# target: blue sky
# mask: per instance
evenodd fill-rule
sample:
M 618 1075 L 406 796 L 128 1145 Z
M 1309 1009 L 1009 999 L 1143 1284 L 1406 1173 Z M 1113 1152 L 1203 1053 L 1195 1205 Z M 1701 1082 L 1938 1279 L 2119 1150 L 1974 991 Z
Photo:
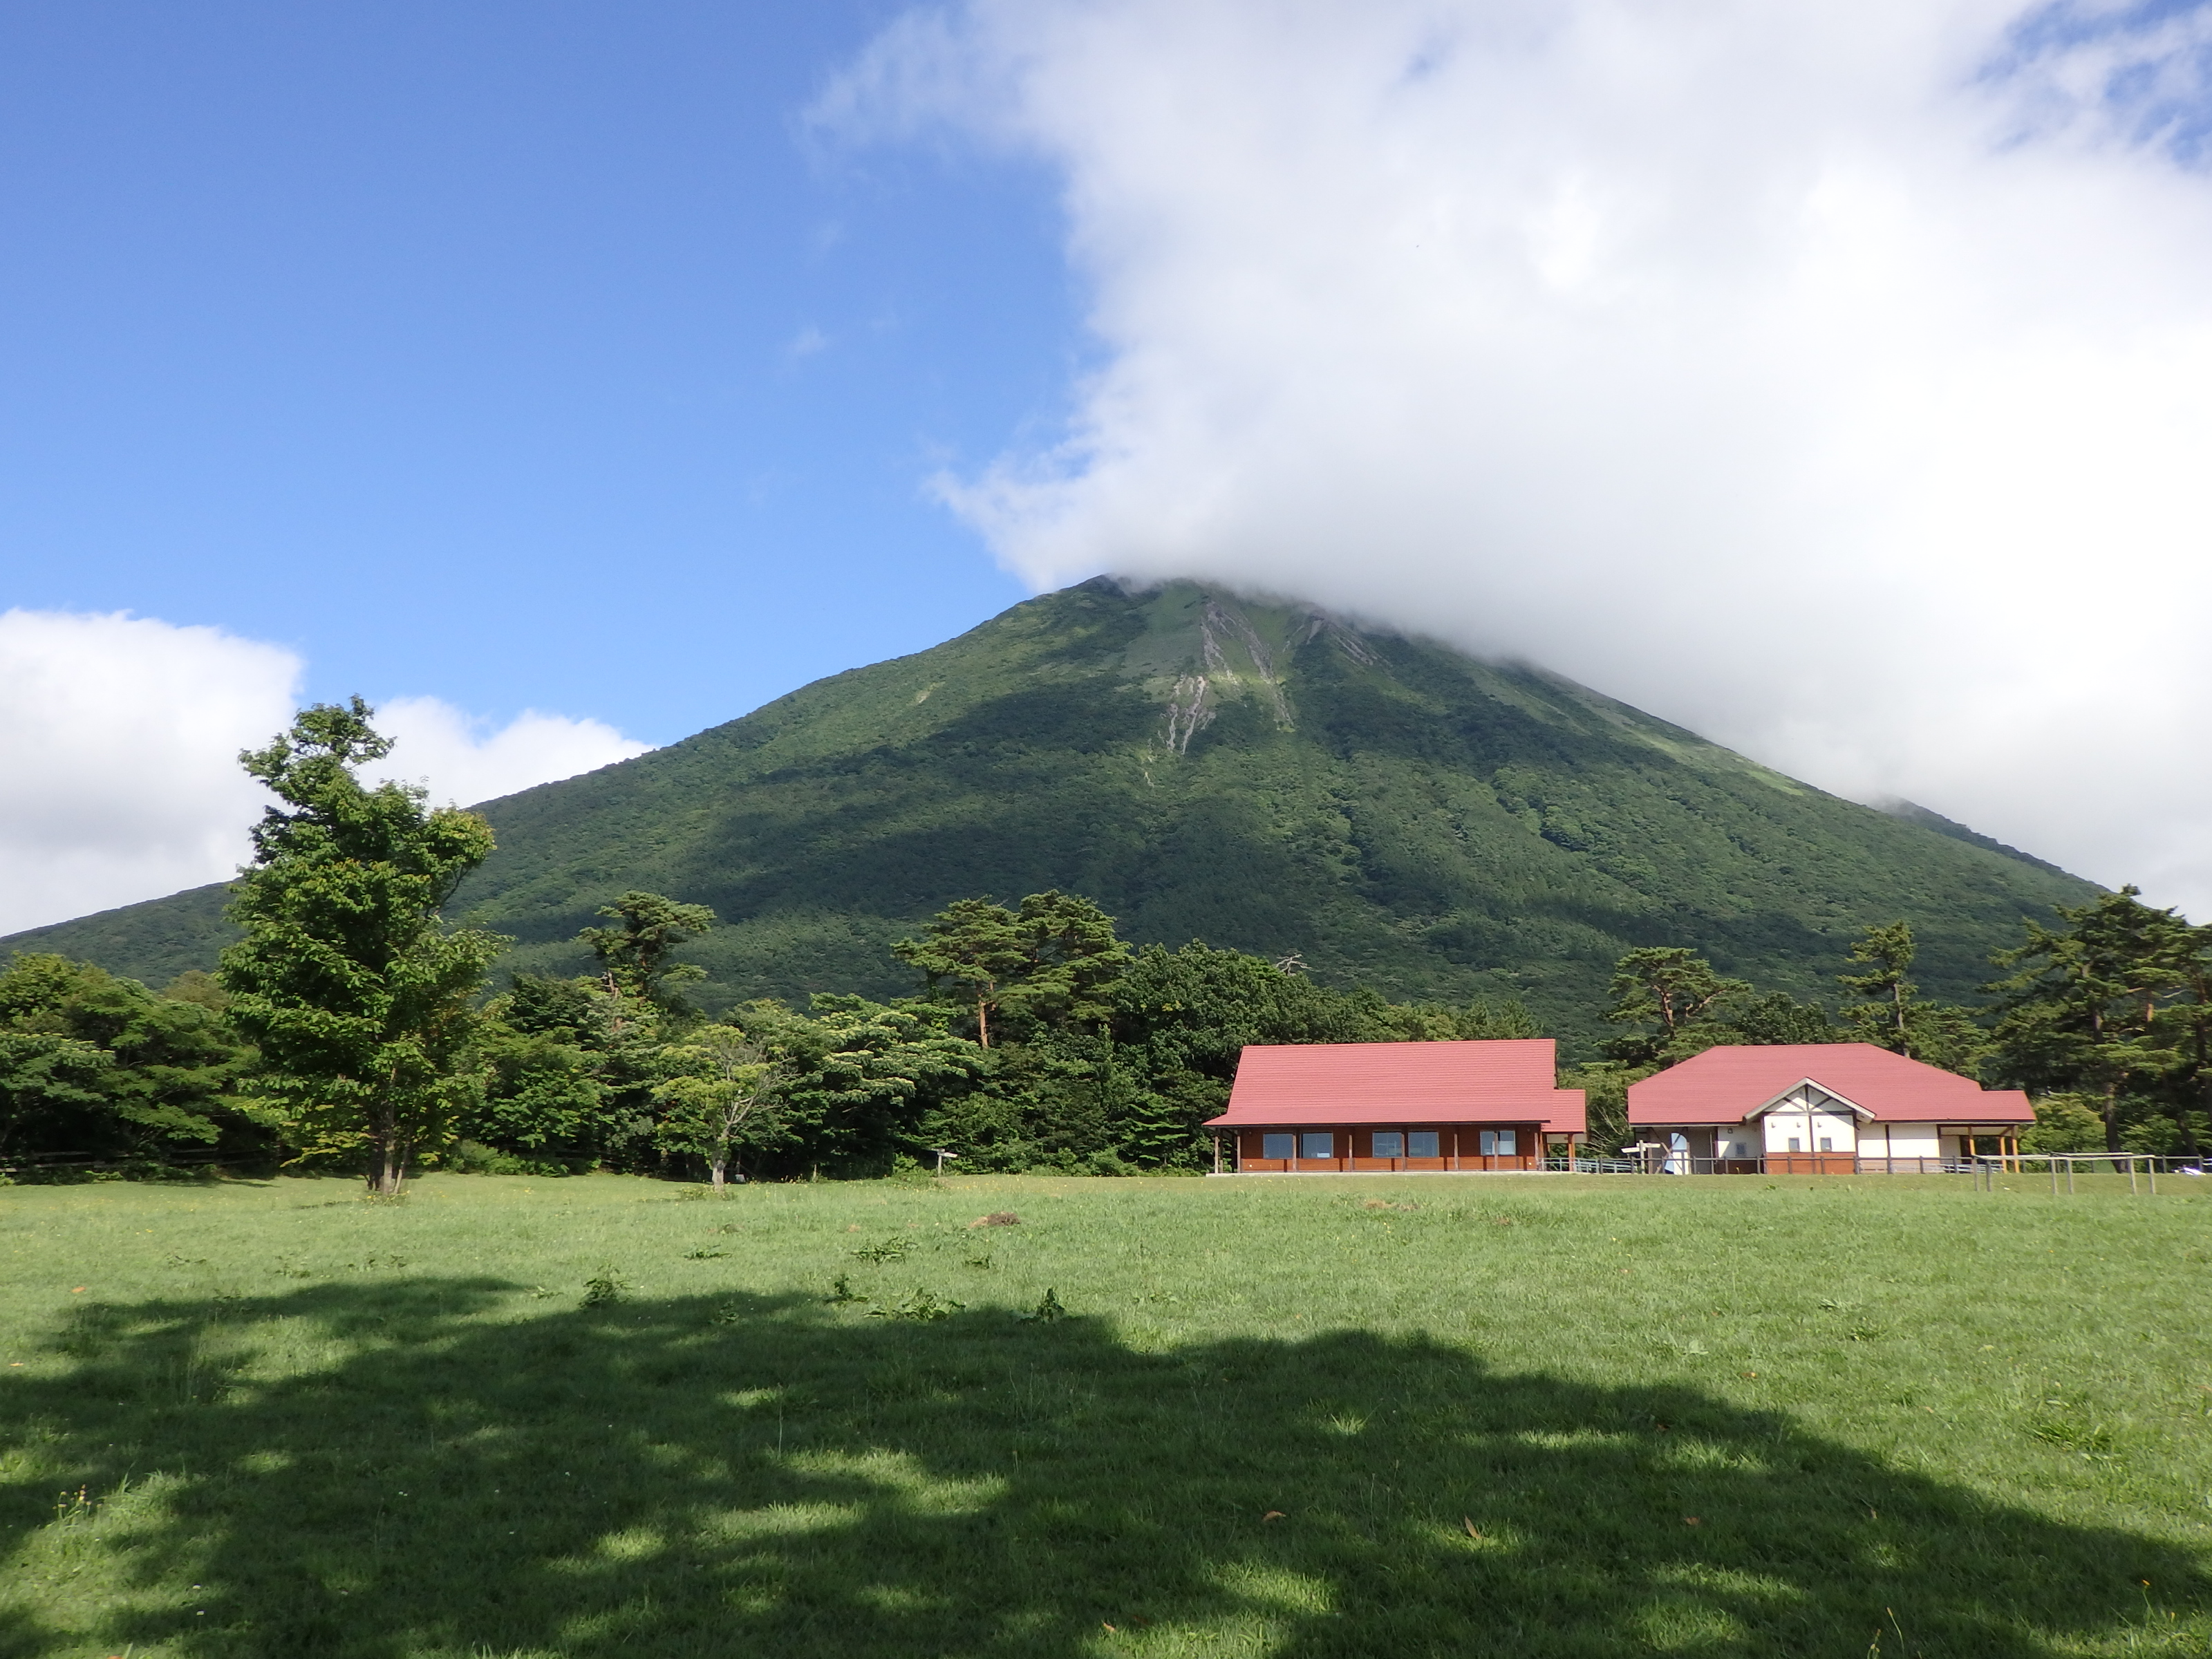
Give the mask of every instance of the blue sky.
M 644 741 L 665 743 L 823 674 L 933 644 L 1024 596 L 972 533 L 925 495 L 935 467 L 970 468 L 1058 413 L 1081 344 L 1048 179 L 963 149 L 848 149 L 809 137 L 805 109 L 896 8 L 860 0 L 326 4 L 72 0 L 0 7 L 0 608 L 133 612 L 285 644 L 307 659 L 311 696 L 428 694 L 497 720 L 528 706 L 607 720 Z

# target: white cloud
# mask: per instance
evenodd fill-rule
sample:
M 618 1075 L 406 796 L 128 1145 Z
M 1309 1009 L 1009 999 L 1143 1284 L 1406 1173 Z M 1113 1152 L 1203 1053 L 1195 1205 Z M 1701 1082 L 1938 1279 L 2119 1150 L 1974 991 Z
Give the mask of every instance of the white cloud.
M 14 611 L 0 614 L 0 934 L 226 878 L 249 854 L 246 833 L 268 797 L 238 768 L 236 755 L 287 726 L 295 708 L 303 663 L 289 650 L 210 629 L 125 616 Z M 602 723 L 527 712 L 501 729 L 489 729 L 432 698 L 399 698 L 380 708 L 380 724 L 398 741 L 388 764 L 391 775 L 426 780 L 438 799 L 480 800 L 610 763 L 644 749 Z
M 499 729 L 434 697 L 393 697 L 378 705 L 376 728 L 395 739 L 393 752 L 375 768 L 364 769 L 365 777 L 396 777 L 426 785 L 437 801 L 473 805 L 645 753 L 650 746 L 628 738 L 603 721 L 526 711 Z
M 1848 794 L 1907 795 L 2111 884 L 2128 878 L 2212 919 L 2212 779 L 2198 726 L 2211 695 L 2212 185 L 2192 149 L 2211 123 L 2212 10 L 1933 0 L 972 0 L 900 21 L 824 95 L 817 117 L 848 136 L 895 138 L 947 126 L 1048 159 L 1063 177 L 1071 258 L 1091 283 L 1106 367 L 1081 387 L 1066 442 L 944 486 L 1010 565 L 1042 586 L 1097 571 L 1206 576 L 1296 593 L 1491 652 L 1522 653 Z
M 245 831 L 266 797 L 236 766 L 235 754 L 288 723 L 302 664 L 288 650 L 202 627 L 183 627 L 121 615 L 73 615 L 14 611 L 0 615 L 0 933 L 144 898 L 226 876 L 245 854 Z

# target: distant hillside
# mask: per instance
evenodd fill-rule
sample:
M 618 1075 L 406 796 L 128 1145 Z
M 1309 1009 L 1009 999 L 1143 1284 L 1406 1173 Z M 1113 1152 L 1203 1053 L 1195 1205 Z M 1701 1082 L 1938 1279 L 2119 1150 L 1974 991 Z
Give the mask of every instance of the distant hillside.
M 818 681 L 740 719 L 628 762 L 485 805 L 500 849 L 464 890 L 460 907 L 519 939 L 512 964 L 574 969 L 583 959 L 568 941 L 610 896 L 638 886 L 712 904 L 727 923 L 699 947 L 710 1001 L 836 988 L 890 994 L 910 982 L 885 946 L 951 898 L 985 892 L 1006 898 L 1055 885 L 1097 897 L 1133 939 L 1299 954 L 1316 975 L 1410 997 L 1520 996 L 1557 1030 L 1592 1033 L 1611 962 L 1638 944 L 1687 943 L 1759 985 L 1827 996 L 1846 940 L 1869 925 L 1906 916 L 1923 940 L 1922 982 L 1933 995 L 1964 997 L 1988 976 L 1989 951 L 2017 940 L 2022 919 L 2094 892 L 2092 885 L 1916 807 L 1888 814 L 1826 794 L 1555 675 L 1479 661 L 1432 642 L 1358 629 L 1309 608 L 1256 604 L 1183 583 L 1133 594 L 1103 579 L 1026 602 L 941 647 Z M 155 982 L 210 961 L 223 934 L 216 887 L 15 935 L 0 945 L 65 951 Z
M 2043 871 L 2070 880 L 2075 878 L 2059 866 L 1981 833 L 1910 800 L 1898 799 L 1886 803 L 1881 810 L 1893 816 L 1942 835 L 2014 859 Z

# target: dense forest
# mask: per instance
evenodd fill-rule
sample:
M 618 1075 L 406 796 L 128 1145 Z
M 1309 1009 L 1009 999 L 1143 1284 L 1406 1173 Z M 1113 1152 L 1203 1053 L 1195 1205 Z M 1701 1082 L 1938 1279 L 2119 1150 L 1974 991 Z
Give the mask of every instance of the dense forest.
M 160 991 L 52 953 L 18 954 L 0 975 L 0 1164 L 15 1180 L 222 1167 L 361 1170 L 386 1193 L 421 1169 L 554 1174 L 605 1169 L 708 1181 L 874 1176 L 956 1160 L 961 1170 L 1115 1174 L 1196 1172 L 1210 1161 L 1203 1121 L 1220 1111 L 1245 1044 L 1487 1038 L 1546 1034 L 1517 1000 L 1391 1000 L 1370 988 L 1326 985 L 1299 962 L 1202 944 L 1131 945 L 1092 899 L 1048 889 L 1006 906 L 981 895 L 954 901 L 887 951 L 908 994 L 752 999 L 710 1012 L 690 995 L 705 975 L 693 956 L 717 924 L 710 907 L 640 890 L 619 894 L 575 939 L 592 969 L 572 976 L 511 969 L 495 991 L 490 975 L 506 940 L 442 915 L 493 839 L 483 818 L 356 775 L 388 749 L 359 702 L 315 708 L 246 764 L 279 799 L 255 831 L 256 860 L 231 901 L 238 935 L 215 975 L 189 971 Z M 1627 1084 L 1716 1044 L 1869 1042 L 2038 1097 L 2031 1150 L 2116 1147 L 2196 1155 L 2212 1083 L 2212 933 L 2123 889 L 2028 924 L 1972 1006 L 1923 997 L 1907 922 L 1869 927 L 1826 968 L 1832 997 L 1805 997 L 1727 975 L 1686 945 L 1639 945 L 1615 960 L 1599 1018 L 1613 1034 L 1603 1056 L 1568 1069 L 1562 1081 L 1590 1092 L 1594 1145 L 1619 1144 Z

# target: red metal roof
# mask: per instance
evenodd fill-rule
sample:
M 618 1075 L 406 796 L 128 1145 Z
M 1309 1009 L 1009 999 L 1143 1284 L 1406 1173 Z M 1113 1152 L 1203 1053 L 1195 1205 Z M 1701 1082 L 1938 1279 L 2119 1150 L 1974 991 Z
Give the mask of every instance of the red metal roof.
M 1311 1124 L 1539 1123 L 1558 1133 L 1583 1133 L 1586 1126 L 1583 1092 L 1557 1088 L 1555 1042 L 1549 1039 L 1248 1046 L 1243 1050 L 1227 1111 L 1210 1122 L 1214 1127 Z
M 2017 1091 L 1988 1091 L 1967 1079 L 1868 1043 L 1716 1047 L 1629 1087 L 1628 1117 L 1632 1125 L 1715 1125 L 1736 1122 L 1807 1079 L 1870 1112 L 1875 1121 L 1973 1124 L 2031 1122 L 2034 1115 L 2026 1095 Z

